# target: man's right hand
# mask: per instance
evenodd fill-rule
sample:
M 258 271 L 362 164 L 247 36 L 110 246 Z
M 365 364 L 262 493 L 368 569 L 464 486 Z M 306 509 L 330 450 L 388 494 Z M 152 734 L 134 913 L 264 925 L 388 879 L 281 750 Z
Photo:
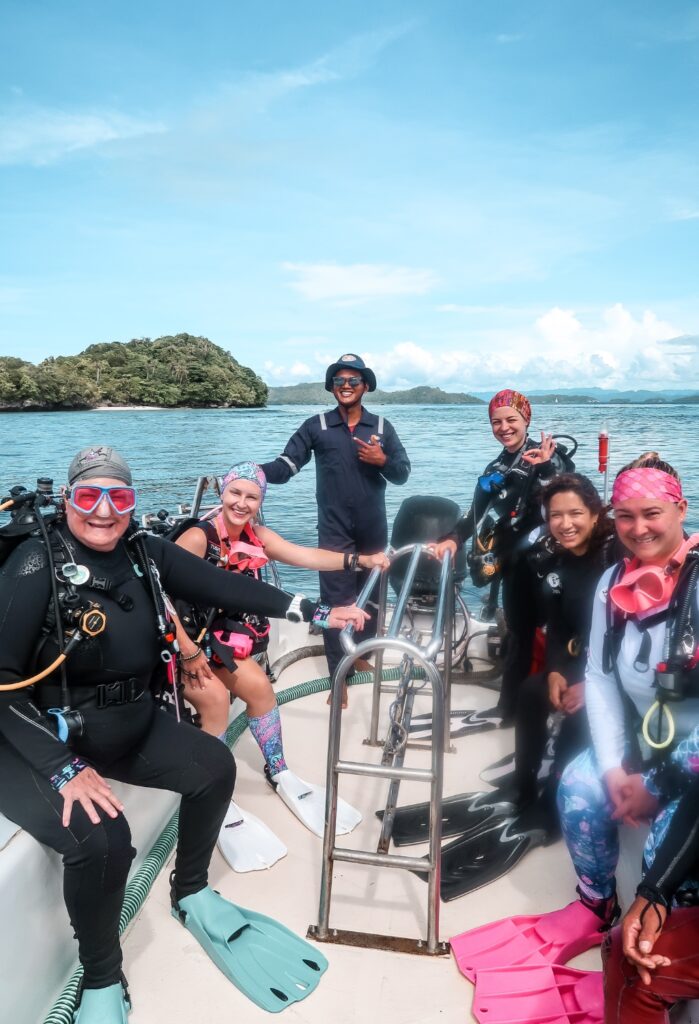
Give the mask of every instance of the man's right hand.
M 109 784 L 92 767 L 86 767 L 60 789 L 60 793 L 64 800 L 62 823 L 64 827 L 69 827 L 73 807 L 75 803 L 81 804 L 90 821 L 96 826 L 100 821 L 95 805 L 103 809 L 111 818 L 115 818 L 125 808 L 113 792 Z

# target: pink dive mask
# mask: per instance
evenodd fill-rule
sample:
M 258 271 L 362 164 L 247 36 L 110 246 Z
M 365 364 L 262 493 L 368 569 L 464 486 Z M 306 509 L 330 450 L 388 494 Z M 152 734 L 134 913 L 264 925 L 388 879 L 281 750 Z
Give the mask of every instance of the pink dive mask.
M 695 533 L 685 540 L 671 557 L 666 566 L 644 565 L 636 559 L 625 559 L 626 570 L 621 580 L 611 588 L 609 596 L 614 606 L 625 615 L 643 617 L 668 605 L 677 580 L 676 571 L 683 563 L 689 550 L 699 543 L 699 533 Z

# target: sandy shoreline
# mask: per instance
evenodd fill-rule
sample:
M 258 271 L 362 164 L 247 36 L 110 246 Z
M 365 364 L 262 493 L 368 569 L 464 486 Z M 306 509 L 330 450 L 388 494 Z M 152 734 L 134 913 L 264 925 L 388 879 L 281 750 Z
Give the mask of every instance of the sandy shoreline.
M 164 407 L 158 406 L 128 405 L 104 405 L 94 407 L 91 411 L 161 411 Z

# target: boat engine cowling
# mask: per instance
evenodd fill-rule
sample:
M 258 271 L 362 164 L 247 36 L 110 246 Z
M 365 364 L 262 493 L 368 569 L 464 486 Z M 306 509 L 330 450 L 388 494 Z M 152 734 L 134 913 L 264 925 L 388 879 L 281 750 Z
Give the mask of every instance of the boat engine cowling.
M 427 495 L 416 495 L 407 498 L 403 501 L 394 520 L 391 536 L 391 544 L 396 550 L 408 544 L 434 542 L 452 531 L 460 515 L 460 508 L 454 501 L 439 496 Z M 437 595 L 441 568 L 441 562 L 423 553 L 420 559 L 412 591 L 414 595 L 422 597 Z M 398 594 L 403 583 L 410 556 L 406 554 L 393 562 L 388 575 L 392 586 Z M 467 570 L 465 552 L 462 546 L 457 552 L 454 564 L 455 581 L 461 583 L 465 579 Z

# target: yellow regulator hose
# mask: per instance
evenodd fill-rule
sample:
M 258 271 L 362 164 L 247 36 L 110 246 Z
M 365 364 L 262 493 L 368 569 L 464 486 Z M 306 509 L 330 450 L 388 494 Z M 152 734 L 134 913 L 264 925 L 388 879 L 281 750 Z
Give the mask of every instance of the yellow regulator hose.
M 657 750 L 662 750 L 667 748 L 673 742 L 676 732 L 674 719 L 667 703 L 656 701 L 649 709 L 643 720 L 642 731 L 643 738 L 650 747 Z M 666 740 L 662 741 L 654 741 L 650 735 L 650 722 L 656 708 L 660 717 L 661 723 L 663 715 L 666 720 L 668 728 L 668 735 Z

